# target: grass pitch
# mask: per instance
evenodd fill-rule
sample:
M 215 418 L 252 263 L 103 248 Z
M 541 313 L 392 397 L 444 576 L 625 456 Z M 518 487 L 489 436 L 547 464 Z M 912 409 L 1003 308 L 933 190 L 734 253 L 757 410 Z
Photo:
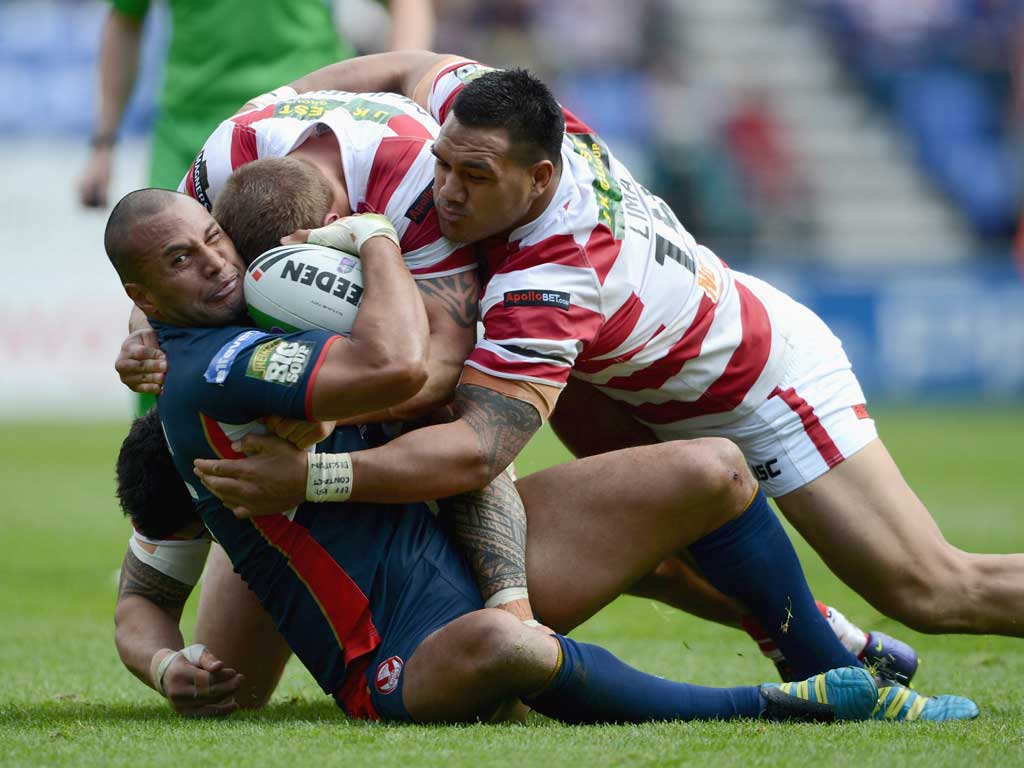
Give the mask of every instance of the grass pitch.
M 797 546 L 816 596 L 834 604 L 865 628 L 880 628 L 914 644 L 923 659 L 917 687 L 928 692 L 959 692 L 975 698 L 983 713 L 978 721 L 955 725 L 866 723 L 835 726 L 785 726 L 752 722 L 590 727 L 568 727 L 536 717 L 524 726 L 417 727 L 348 722 L 294 661 L 270 706 L 260 713 L 239 713 L 224 721 L 184 721 L 121 666 L 112 641 L 116 575 L 130 530 L 112 500 L 114 456 L 127 425 L 6 425 L 0 426 L 0 618 L 0 766 L 362 765 L 387 766 L 594 765 L 756 765 L 1016 766 L 1024 764 L 1024 642 L 1011 638 L 919 636 L 884 618 L 839 583 L 801 542 Z M 1024 502 L 1017 491 L 1024 408 L 1019 406 L 879 411 L 879 426 L 887 445 L 952 542 L 965 549 L 987 552 L 1024 551 Z M 655 674 L 706 684 L 741 684 L 773 679 L 775 671 L 743 634 L 688 618 L 648 601 L 624 598 L 575 632 L 576 637 L 604 644 L 629 662 Z M 537 436 L 518 466 L 523 474 L 567 458 L 550 433 Z

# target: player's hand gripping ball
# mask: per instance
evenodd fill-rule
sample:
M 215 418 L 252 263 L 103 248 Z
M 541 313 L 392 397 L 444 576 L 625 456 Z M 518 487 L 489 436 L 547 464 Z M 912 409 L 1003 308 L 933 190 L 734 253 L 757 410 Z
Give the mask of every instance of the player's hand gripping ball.
M 267 330 L 286 332 L 320 329 L 349 336 L 363 293 L 362 266 L 357 254 L 364 243 L 372 237 L 385 236 L 398 246 L 398 235 L 386 218 L 371 213 L 340 219 L 329 225 L 309 232 L 307 243 L 278 246 L 261 255 L 248 267 L 244 286 L 249 315 L 258 326 Z

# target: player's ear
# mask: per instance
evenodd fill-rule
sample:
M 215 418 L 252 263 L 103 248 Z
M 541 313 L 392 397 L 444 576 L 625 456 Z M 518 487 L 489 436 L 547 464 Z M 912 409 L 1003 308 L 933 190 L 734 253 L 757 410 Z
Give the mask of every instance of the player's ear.
M 126 295 L 148 316 L 153 316 L 156 312 L 156 307 L 151 298 L 147 290 L 140 284 L 129 282 L 123 284 Z
M 323 218 L 321 226 L 326 226 L 341 218 L 343 218 L 337 213 L 332 211 L 328 211 Z
M 554 177 L 554 164 L 549 160 L 545 159 L 533 164 L 530 168 L 532 187 L 532 192 L 538 197 L 544 193 L 551 183 Z

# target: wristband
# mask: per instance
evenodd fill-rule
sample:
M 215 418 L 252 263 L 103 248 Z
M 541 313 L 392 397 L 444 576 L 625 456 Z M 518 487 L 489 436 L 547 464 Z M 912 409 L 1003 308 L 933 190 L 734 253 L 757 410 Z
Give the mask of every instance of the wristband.
M 528 590 L 523 587 L 511 587 L 502 589 L 495 593 L 485 601 L 484 608 L 495 608 L 517 600 L 529 600 L 529 595 Z
M 109 148 L 114 146 L 116 142 L 116 134 L 112 133 L 106 133 L 104 134 L 97 134 L 91 137 L 89 143 L 90 147 L 95 148 Z
M 307 469 L 306 500 L 312 502 L 344 502 L 350 498 L 353 486 L 353 473 L 350 453 L 327 453 L 323 454 L 307 453 Z
M 282 99 L 293 98 L 298 95 L 295 89 L 288 85 L 285 85 L 278 88 L 258 96 L 252 99 L 248 102 L 254 109 L 261 109 Z

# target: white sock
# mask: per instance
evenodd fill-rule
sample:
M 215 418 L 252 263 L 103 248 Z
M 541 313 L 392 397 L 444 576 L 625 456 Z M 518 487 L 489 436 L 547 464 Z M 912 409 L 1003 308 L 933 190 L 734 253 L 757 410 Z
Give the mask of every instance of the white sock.
M 819 609 L 830 625 L 844 647 L 856 656 L 860 656 L 868 642 L 868 634 L 847 619 L 841 612 L 834 608 L 817 601 Z

